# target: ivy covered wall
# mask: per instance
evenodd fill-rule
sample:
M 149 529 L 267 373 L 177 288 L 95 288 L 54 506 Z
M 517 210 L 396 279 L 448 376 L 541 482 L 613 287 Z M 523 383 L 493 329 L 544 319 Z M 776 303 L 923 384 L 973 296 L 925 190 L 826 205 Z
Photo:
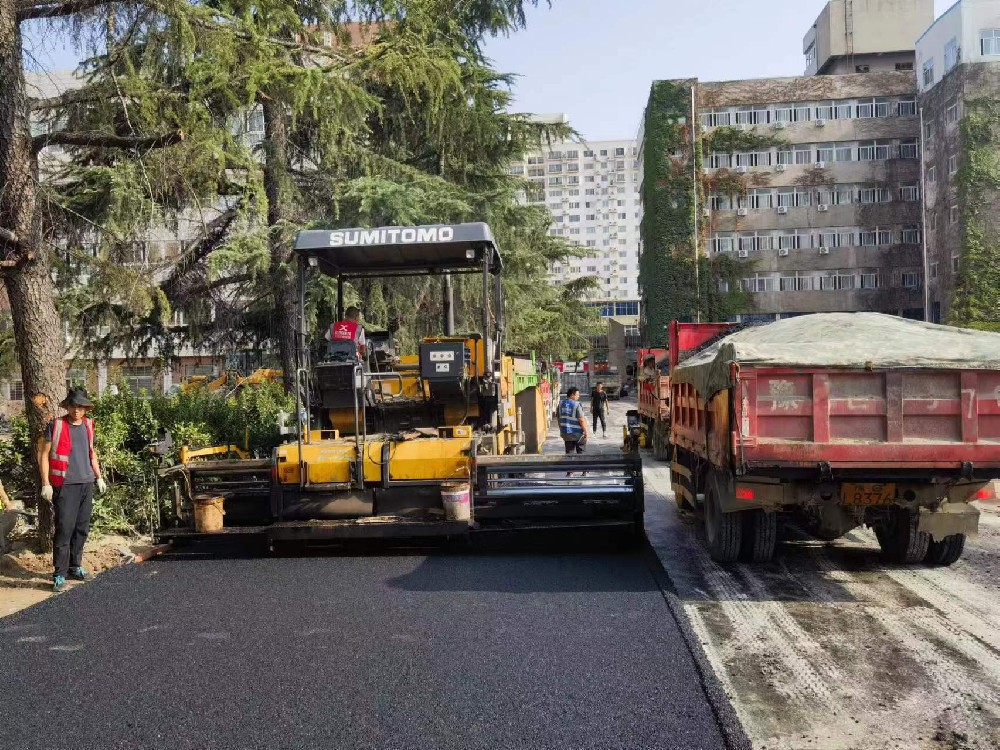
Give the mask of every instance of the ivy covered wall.
M 639 265 L 639 283 L 643 309 L 642 332 L 644 341 L 657 346 L 666 346 L 666 327 L 672 319 L 691 320 L 696 314 L 694 227 L 694 181 L 692 172 L 691 103 L 693 80 L 680 81 L 655 81 L 652 85 L 644 117 L 642 188 L 643 217 L 640 226 L 642 249 Z
M 702 134 L 692 107 L 692 90 L 698 83 L 693 80 L 654 81 L 644 116 L 642 180 L 643 219 L 639 227 L 643 250 L 640 259 L 639 285 L 642 298 L 644 341 L 657 346 L 666 346 L 667 326 L 672 320 L 721 321 L 752 308 L 751 296 L 739 291 L 739 279 L 752 271 L 752 264 L 724 256 L 706 257 L 705 250 L 710 221 L 698 213 L 707 205 L 710 191 L 746 195 L 748 177 L 727 172 L 725 178 L 703 173 L 703 156 L 714 151 L 731 153 L 775 146 L 782 140 L 732 128 L 718 128 L 709 135 Z
M 947 322 L 954 325 L 1000 332 L 1000 217 L 997 212 L 1000 207 L 1000 99 L 980 98 L 966 101 L 960 132 L 962 157 L 959 171 L 955 178 L 961 217 L 961 243 L 959 267 L 953 301 Z

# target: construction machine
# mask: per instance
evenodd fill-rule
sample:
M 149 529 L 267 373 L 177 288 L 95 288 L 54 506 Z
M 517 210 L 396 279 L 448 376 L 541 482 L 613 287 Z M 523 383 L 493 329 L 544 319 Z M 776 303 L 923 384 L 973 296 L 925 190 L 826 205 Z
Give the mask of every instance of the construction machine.
M 272 540 L 384 537 L 459 537 L 486 531 L 591 526 L 618 528 L 635 536 L 641 535 L 643 507 L 641 460 L 634 454 L 575 456 L 541 454 L 552 412 L 549 380 L 530 357 L 505 354 L 505 313 L 501 282 L 502 256 L 487 224 L 471 224 L 302 231 L 294 242 L 299 288 L 295 390 L 297 405 L 290 437 L 265 459 L 193 460 L 167 470 L 174 480 L 175 521 L 160 531 L 160 539 L 256 533 Z M 318 273 L 331 276 L 338 282 L 338 315 L 343 316 L 344 284 L 361 279 L 431 276 L 440 280 L 445 309 L 439 335 L 423 338 L 415 352 L 400 353 L 390 333 L 366 332 L 367 346 L 363 355 L 354 342 L 324 342 L 316 349 L 306 329 L 305 300 L 308 280 Z M 456 333 L 452 303 L 453 276 L 478 274 L 481 284 L 481 331 Z M 196 508 L 205 501 L 224 504 L 224 523 L 209 530 L 196 523 Z M 453 500 L 467 492 L 467 511 L 456 513 Z

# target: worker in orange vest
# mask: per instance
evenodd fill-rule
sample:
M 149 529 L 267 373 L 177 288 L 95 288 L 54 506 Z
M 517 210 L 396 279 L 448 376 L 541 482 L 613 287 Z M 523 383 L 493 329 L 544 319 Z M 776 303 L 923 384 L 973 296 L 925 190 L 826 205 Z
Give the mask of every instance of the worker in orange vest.
M 94 448 L 94 421 L 86 416 L 93 406 L 84 388 L 71 388 L 61 405 L 68 413 L 49 424 L 39 450 L 38 462 L 40 473 L 42 500 L 54 503 L 55 530 L 53 556 L 53 591 L 58 592 L 64 588 L 67 576 L 80 580 L 86 579 L 89 574 L 82 565 L 83 550 L 90 528 L 95 481 L 99 492 L 104 493 L 107 489 Z

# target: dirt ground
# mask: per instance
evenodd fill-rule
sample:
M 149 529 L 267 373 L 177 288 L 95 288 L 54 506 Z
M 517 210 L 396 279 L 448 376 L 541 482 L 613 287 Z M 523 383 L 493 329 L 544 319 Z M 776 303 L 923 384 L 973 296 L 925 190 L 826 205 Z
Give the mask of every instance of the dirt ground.
M 4 617 L 41 601 L 51 596 L 52 560 L 50 554 L 38 554 L 32 550 L 34 539 L 29 533 L 14 539 L 9 553 L 0 556 L 0 617 Z M 131 560 L 134 556 L 148 551 L 153 546 L 149 538 L 136 539 L 110 535 L 104 536 L 92 535 L 85 548 L 83 565 L 93 575 Z M 68 581 L 68 587 L 82 585 L 86 582 Z

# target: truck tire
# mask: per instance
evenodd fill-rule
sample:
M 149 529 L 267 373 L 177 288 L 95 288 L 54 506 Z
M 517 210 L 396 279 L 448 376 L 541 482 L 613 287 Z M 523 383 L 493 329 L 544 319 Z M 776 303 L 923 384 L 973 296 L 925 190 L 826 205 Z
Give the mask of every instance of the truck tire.
M 745 562 L 759 563 L 769 562 L 773 557 L 776 548 L 777 536 L 777 513 L 768 513 L 759 509 L 740 512 L 738 515 L 743 516 L 742 545 L 739 559 Z
M 917 531 L 919 515 L 904 509 L 900 509 L 895 512 L 889 525 L 876 535 L 886 558 L 892 562 L 910 564 L 923 562 L 928 553 L 928 549 L 931 541 L 929 533 Z
M 718 472 L 713 471 L 709 479 L 705 502 L 704 520 L 706 537 L 709 554 L 714 561 L 725 563 L 735 562 L 739 558 L 743 535 L 743 512 L 722 513 L 722 498 L 728 484 L 724 479 L 720 478 Z
M 928 550 L 924 562 L 931 565 L 949 566 L 955 563 L 963 553 L 967 535 L 960 533 L 947 536 L 939 541 L 932 540 L 928 546 Z

